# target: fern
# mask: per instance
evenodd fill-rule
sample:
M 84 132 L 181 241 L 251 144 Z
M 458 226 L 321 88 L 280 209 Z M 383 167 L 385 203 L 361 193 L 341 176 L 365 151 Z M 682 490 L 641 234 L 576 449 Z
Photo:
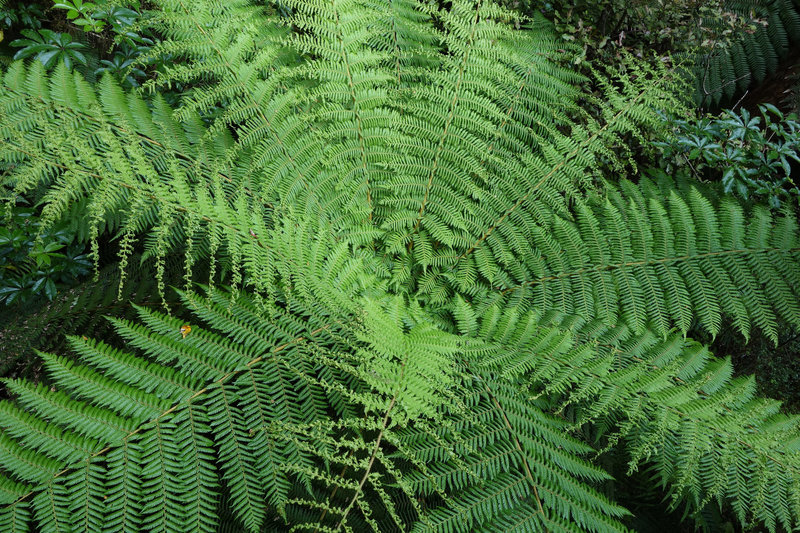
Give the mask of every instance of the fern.
M 627 182 L 621 183 L 624 193 L 609 186 L 603 197 L 589 198 L 589 203 L 577 202 L 573 222 L 554 216 L 550 222 L 533 229 L 531 243 L 537 251 L 525 272 L 532 273 L 530 281 L 514 280 L 517 284 L 496 283 L 494 289 L 517 305 L 603 319 L 610 326 L 622 321 L 636 332 L 642 332 L 649 323 L 659 335 L 665 335 L 674 325 L 685 332 L 696 321 L 714 335 L 720 330 L 723 313 L 745 337 L 754 323 L 777 342 L 776 321 L 778 317 L 796 325 L 798 320 L 796 264 L 800 250 L 797 240 L 796 216 L 791 211 L 773 219 L 763 208 L 746 215 L 739 205 L 723 199 L 717 207 L 694 186 L 682 195 L 668 185 L 662 190 L 645 178 L 635 187 Z M 492 300 L 486 293 L 478 293 L 479 299 Z
M 753 17 L 763 20 L 765 24 L 757 24 L 753 33 L 744 33 L 733 40 L 730 46 L 714 50 L 697 58 L 695 67 L 696 81 L 695 101 L 699 105 L 706 107 L 713 107 L 725 102 L 730 102 L 753 84 L 762 82 L 767 75 L 774 73 L 778 70 L 779 62 L 787 56 L 792 45 L 800 39 L 800 14 L 797 9 L 796 3 L 790 0 L 771 0 L 767 2 L 754 2 L 749 0 L 726 1 L 727 7 L 734 13 L 747 17 Z
M 526 386 L 560 399 L 560 410 L 573 411 L 576 425 L 590 424 L 595 439 L 605 442 L 604 451 L 624 441 L 631 472 L 646 464 L 657 482 L 674 495 L 673 504 L 680 502 L 679 495 L 692 507 L 699 510 L 714 499 L 730 501 L 742 523 L 756 519 L 775 529 L 776 522 L 789 529 L 793 521 L 790 503 L 798 497 L 792 481 L 799 467 L 796 453 L 798 418 L 780 415 L 778 401 L 754 398 L 755 384 L 753 378 L 733 378 L 730 359 L 714 359 L 706 348 L 675 333 L 664 339 L 651 332 L 636 334 L 626 326 L 610 328 L 598 320 L 587 322 L 555 313 L 542 317 L 531 311 L 524 315 L 510 314 L 490 336 L 496 343 L 481 365 L 504 372 L 507 377 L 523 381 Z M 498 341 L 511 338 L 513 343 L 505 346 Z M 776 493 L 786 495 L 786 499 L 771 496 Z
M 187 320 L 138 306 L 138 316 L 108 319 L 123 344 L 70 336 L 73 357 L 41 352 L 48 384 L 5 380 L 11 400 L 0 404 L 0 525 L 2 530 L 174 530 L 451 531 L 624 530 L 629 512 L 600 489 L 612 479 L 596 462 L 609 449 L 627 458 L 630 471 L 646 467 L 678 504 L 700 514 L 712 503 L 731 506 L 742 523 L 757 520 L 771 530 L 798 526 L 797 420 L 778 414 L 778 403 L 754 398 L 751 381 L 731 378 L 731 367 L 685 336 L 696 324 L 715 334 L 730 323 L 746 337 L 754 326 L 775 338 L 778 320 L 799 325 L 800 249 L 796 213 L 745 207 L 702 186 L 659 177 L 608 184 L 603 169 L 626 167 L 630 152 L 611 148 L 658 125 L 658 109 L 680 107 L 681 75 L 629 61 L 625 69 L 597 74 L 599 93 L 585 96 L 577 87 L 584 79 L 560 65 L 566 52 L 544 20 L 521 21 L 490 2 L 455 2 L 445 8 L 413 0 L 280 3 L 274 6 L 164 0 L 148 20 L 164 38 L 151 52 L 176 58 L 142 93 L 125 93 L 108 77 L 93 86 L 62 67 L 47 75 L 40 67 L 13 63 L 0 79 L 0 156 L 5 190 L 39 199 L 47 222 L 81 211 L 97 258 L 101 236 L 116 233 L 122 278 L 141 242 L 163 298 L 170 275 L 184 271 L 180 308 L 192 313 Z M 176 82 L 191 86 L 172 108 L 156 93 Z M 199 290 L 191 281 L 201 271 L 208 284 Z

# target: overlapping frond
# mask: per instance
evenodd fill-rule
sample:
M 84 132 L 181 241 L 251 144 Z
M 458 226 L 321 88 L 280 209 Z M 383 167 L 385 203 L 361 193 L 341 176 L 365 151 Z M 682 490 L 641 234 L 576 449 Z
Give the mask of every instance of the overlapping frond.
M 780 402 L 756 397 L 754 377 L 732 379 L 732 366 L 729 359 L 716 359 L 702 346 L 673 337 L 665 342 L 648 339 L 622 352 L 619 357 L 631 361 L 630 366 L 649 365 L 650 374 L 637 380 L 638 393 L 618 397 L 613 415 L 602 420 L 603 425 L 619 427 L 619 433 L 610 435 L 613 442 L 619 436 L 624 440 L 630 467 L 649 466 L 655 479 L 673 496 L 673 505 L 684 501 L 692 510 L 701 509 L 711 500 L 729 504 L 742 524 L 755 521 L 765 524 L 769 530 L 796 528 L 800 514 L 800 493 L 796 481 L 800 471 L 799 418 L 781 414 Z
M 240 228 L 242 221 L 231 214 L 236 209 L 250 217 L 256 209 L 262 226 L 269 217 L 269 206 L 253 201 L 241 174 L 223 161 L 232 140 L 229 133 L 207 134 L 197 115 L 178 123 L 173 117 L 173 110 L 160 98 L 147 101 L 135 95 L 123 93 L 110 78 L 104 78 L 95 89 L 78 76 L 61 67 L 48 76 L 36 63 L 29 70 L 19 63 L 11 67 L 3 77 L 2 111 L 4 118 L 0 133 L 0 159 L 14 168 L 6 183 L 17 194 L 46 192 L 42 198 L 44 222 L 54 221 L 68 214 L 74 203 L 85 206 L 93 252 L 97 256 L 97 238 L 109 219 L 117 222 L 109 227 L 122 233 L 120 252 L 123 269 L 133 249 L 133 243 L 143 232 L 150 232 L 150 254 L 159 259 L 159 272 L 163 272 L 163 258 L 171 250 L 192 242 L 197 243 L 189 259 L 213 246 L 213 235 L 222 238 L 229 247 L 237 249 L 242 241 L 253 241 L 247 230 L 252 225 L 249 220 Z
M 676 83 L 674 73 L 666 69 L 607 73 L 598 102 L 604 113 L 599 120 L 579 115 L 572 85 L 580 80 L 552 62 L 562 45 L 545 34 L 546 22 L 537 19 L 529 32 L 517 33 L 501 22 L 506 15 L 491 4 L 458 4 L 441 16 L 444 28 L 441 39 L 448 53 L 441 67 L 404 102 L 399 128 L 409 136 L 395 147 L 401 156 L 392 161 L 393 176 L 385 202 L 390 208 L 381 226 L 388 235 L 383 240 L 398 284 L 437 305 L 446 303 L 453 290 L 449 277 L 456 268 L 472 277 L 478 269 L 493 282 L 519 277 L 524 266 L 514 257 L 529 254 L 531 229 L 552 211 L 565 212 L 569 199 L 594 185 L 593 180 L 602 162 L 620 164 L 619 157 L 606 147 L 620 144 L 622 135 L 637 135 L 642 125 L 654 123 L 653 109 L 680 105 L 667 89 Z
M 120 335 L 143 355 L 133 355 L 91 340 L 72 338 L 71 344 L 80 362 L 43 353 L 54 387 L 33 386 L 17 380 L 5 384 L 18 401 L 2 403 L 4 513 L 18 513 L 17 508 L 30 510 L 38 526 L 48 529 L 61 519 L 81 529 L 117 528 L 177 531 L 192 523 L 202 530 L 215 529 L 214 511 L 223 485 L 228 490 L 232 512 L 248 530 L 258 530 L 269 513 L 282 512 L 294 482 L 310 484 L 315 476 L 309 434 L 304 434 L 305 444 L 271 436 L 266 427 L 315 424 L 336 407 L 325 395 L 341 395 L 350 404 L 358 393 L 337 382 L 354 373 L 352 362 L 335 360 L 333 349 L 344 326 L 315 327 L 299 313 L 275 311 L 268 323 L 254 304 L 244 299 L 231 304 L 230 296 L 214 291 L 208 300 L 184 293 L 184 301 L 204 322 L 192 325 L 189 335 L 181 336 L 181 321 L 141 308 L 140 319 L 144 326 L 116 319 L 112 322 Z M 397 383 L 396 394 L 413 386 Z
M 446 498 L 419 520 L 413 531 L 551 531 L 555 530 L 624 531 L 624 527 L 617 521 L 628 512 L 613 504 L 592 486 L 609 478 L 607 474 L 582 458 L 592 449 L 566 434 L 566 423 L 546 414 L 545 403 L 535 401 L 512 385 L 501 381 L 490 371 L 473 370 L 466 365 L 462 376 L 464 389 L 460 409 L 447 416 L 438 427 L 405 431 L 398 444 L 399 452 L 415 457 L 426 465 L 426 469 L 411 473 L 406 481 L 426 495 L 447 494 Z
M 733 378 L 731 360 L 713 358 L 708 349 L 675 333 L 663 338 L 649 331 L 638 335 L 626 326 L 607 327 L 599 319 L 591 322 L 554 313 L 542 316 L 535 312 L 498 314 L 496 307 L 473 319 L 477 329 L 463 331 L 494 342 L 494 347 L 486 350 L 479 367 L 494 371 L 560 403 L 560 411 L 568 407 L 574 414 L 574 425 L 588 427 L 605 450 L 624 443 L 631 471 L 647 465 L 656 480 L 674 497 L 672 504 L 686 503 L 691 510 L 699 510 L 712 501 L 729 503 L 743 524 L 755 520 L 766 524 L 770 530 L 795 528 L 800 518 L 800 495 L 796 482 L 800 466 L 800 450 L 798 446 L 798 417 L 781 414 L 778 401 L 756 398 L 753 378 Z M 461 316 L 473 311 L 462 304 Z
M 598 338 L 600 348 L 615 365 L 614 371 L 625 376 L 617 382 L 599 387 L 593 395 L 598 401 L 588 404 L 582 416 L 596 421 L 598 434 L 609 445 L 623 441 L 631 471 L 645 465 L 658 483 L 673 496 L 672 505 L 685 503 L 690 510 L 699 510 L 712 501 L 729 505 L 742 523 L 755 521 L 765 524 L 769 530 L 796 528 L 798 523 L 800 494 L 796 481 L 800 468 L 800 449 L 798 445 L 798 417 L 781 414 L 779 402 L 756 397 L 754 378 L 733 378 L 731 360 L 714 358 L 705 347 L 676 335 L 663 340 L 654 335 L 636 336 L 624 330 L 607 331 Z M 619 339 L 613 352 L 601 344 L 608 334 Z
M 74 356 L 42 354 L 49 385 L 7 381 L 13 400 L 0 405 L 0 524 L 3 530 L 193 530 L 285 528 L 324 531 L 621 531 L 627 513 L 598 490 L 610 477 L 590 462 L 593 447 L 577 439 L 577 428 L 596 436 L 601 447 L 623 446 L 632 467 L 648 466 L 678 501 L 698 510 L 712 499 L 728 501 L 742 521 L 759 520 L 772 530 L 798 526 L 797 422 L 778 414 L 776 402 L 754 399 L 751 381 L 731 379 L 730 365 L 680 335 L 697 323 L 715 335 L 729 320 L 745 337 L 754 326 L 774 337 L 779 319 L 800 327 L 800 237 L 796 212 L 771 214 L 668 179 L 605 186 L 598 172 L 626 165 L 626 150 L 612 150 L 657 120 L 656 110 L 681 104 L 668 90 L 678 82 L 670 68 L 636 66 L 596 75 L 597 94 L 584 96 L 575 86 L 583 80 L 559 62 L 564 46 L 544 20 L 522 21 L 490 2 L 390 0 L 286 1 L 269 8 L 248 2 L 163 0 L 149 21 L 165 38 L 151 53 L 174 59 L 146 89 L 190 83 L 173 108 L 161 98 L 124 93 L 107 77 L 94 88 L 62 67 L 47 75 L 40 66 L 10 65 L 0 80 L 0 158 L 3 186 L 41 202 L 45 222 L 81 211 L 90 241 L 117 231 L 123 272 L 137 242 L 143 240 L 163 293 L 167 253 L 180 251 L 187 284 L 202 261 L 213 284 L 222 272 L 230 292 L 207 287 L 205 297 L 184 291 L 181 302 L 196 317 L 189 323 L 143 308 L 137 321 L 111 319 L 126 349 L 74 336 Z M 597 110 L 590 117 L 577 105 L 581 97 Z
M 696 321 L 715 335 L 726 318 L 746 337 L 754 325 L 775 339 L 778 320 L 800 325 L 800 278 L 800 246 L 797 216 L 789 211 L 773 215 L 758 206 L 748 213 L 735 201 L 727 197 L 718 202 L 695 187 L 687 187 L 682 195 L 669 179 L 661 189 L 645 178 L 637 186 L 623 181 L 621 191 L 609 186 L 605 195 L 576 201 L 571 220 L 554 214 L 545 224 L 531 228 L 530 249 L 525 255 L 509 254 L 516 263 L 496 261 L 492 270 L 477 263 L 477 272 L 488 282 L 494 280 L 495 292 L 510 304 L 602 319 L 611 326 L 622 322 L 638 333 L 650 327 L 663 336 L 675 325 L 685 333 Z M 523 263 L 517 270 L 527 279 L 512 284 L 508 279 L 496 280 L 498 267 Z M 471 290 L 478 300 L 495 301 L 489 293 L 476 290 L 474 282 Z
M 16 401 L 2 403 L 3 525 L 15 518 L 45 530 L 63 524 L 82 529 L 182 530 L 188 524 L 203 532 L 217 528 L 216 502 L 225 490 L 230 511 L 244 529 L 256 531 L 268 520 L 283 520 L 289 527 L 325 531 L 406 529 L 416 523 L 422 530 L 453 531 L 480 524 L 488 528 L 514 523 L 522 530 L 574 523 L 596 532 L 621 528 L 612 520 L 625 514 L 590 486 L 608 476 L 572 454 L 585 455 L 590 449 L 565 435 L 563 427 L 513 387 L 494 385 L 489 374 L 454 372 L 458 337 L 437 330 L 415 310 L 398 304 L 383 308 L 368 303 L 364 317 L 348 323 L 326 316 L 327 325 L 315 327 L 316 311 L 295 301 L 294 312 L 277 308 L 266 319 L 256 303 L 242 297 L 232 302 L 229 294 L 213 289 L 206 299 L 187 292 L 181 296 L 198 320 L 183 337 L 181 321 L 140 307 L 139 324 L 114 318 L 114 328 L 138 354 L 117 350 L 101 342 L 74 337 L 70 341 L 79 361 L 42 353 L 54 386 L 34 386 L 18 380 L 5 383 Z M 448 501 L 425 509 L 417 500 L 458 489 Z

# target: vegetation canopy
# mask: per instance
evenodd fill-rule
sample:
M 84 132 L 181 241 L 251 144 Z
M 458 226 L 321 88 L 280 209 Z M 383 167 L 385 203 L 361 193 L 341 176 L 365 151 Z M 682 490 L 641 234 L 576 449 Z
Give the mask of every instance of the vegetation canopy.
M 94 85 L 62 64 L 49 73 L 40 62 L 10 64 L 0 78 L 0 165 L 5 192 L 35 198 L 42 207 L 41 233 L 80 207 L 96 263 L 101 236 L 113 235 L 119 244 L 121 294 L 135 253 L 154 261 L 162 295 L 169 266 L 179 254 L 187 283 L 178 293 L 191 322 L 142 306 L 137 320 L 109 319 L 127 349 L 82 336 L 70 338 L 73 355 L 41 353 L 50 382 L 4 381 L 12 400 L 0 404 L 0 531 L 623 531 L 629 512 L 604 488 L 613 477 L 601 467 L 609 454 L 623 459 L 629 474 L 641 469 L 672 498 L 667 503 L 700 517 L 708 506 L 727 505 L 742 524 L 761 523 L 770 531 L 800 527 L 800 466 L 798 418 L 780 414 L 778 402 L 756 397 L 753 378 L 733 378 L 731 364 L 685 336 L 694 327 L 712 334 L 731 326 L 746 338 L 755 327 L 776 340 L 779 322 L 800 327 L 800 235 L 795 211 L 746 206 L 716 188 L 669 177 L 610 180 L 630 164 L 630 142 L 661 123 L 659 111 L 681 108 L 682 73 L 636 62 L 594 73 L 599 92 L 580 92 L 584 79 L 565 66 L 563 44 L 546 20 L 524 20 L 490 2 L 456 0 L 443 6 L 416 0 L 286 0 L 267 6 L 246 1 L 160 0 L 144 20 L 163 37 L 148 53 L 173 60 L 139 90 L 125 91 L 107 74 Z M 159 92 L 178 84 L 188 89 L 171 105 Z M 204 286 L 191 283 L 201 266 L 208 271 Z

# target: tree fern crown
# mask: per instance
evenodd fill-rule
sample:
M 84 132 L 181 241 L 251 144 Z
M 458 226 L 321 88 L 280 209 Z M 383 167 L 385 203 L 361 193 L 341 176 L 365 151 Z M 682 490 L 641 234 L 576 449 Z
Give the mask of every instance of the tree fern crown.
M 5 380 L 11 400 L 0 402 L 0 531 L 599 531 L 624 531 L 629 512 L 603 488 L 613 479 L 597 457 L 622 456 L 629 473 L 644 467 L 672 499 L 692 513 L 725 501 L 741 522 L 759 521 L 772 531 L 800 525 L 800 462 L 797 418 L 780 414 L 778 402 L 756 398 L 752 379 L 733 378 L 731 365 L 685 335 L 733 327 L 746 338 L 755 327 L 775 339 L 780 322 L 800 327 L 800 236 L 796 212 L 745 206 L 699 183 L 684 183 L 662 175 L 610 181 L 607 174 L 631 168 L 633 144 L 659 123 L 658 110 L 681 107 L 682 78 L 667 67 L 645 67 L 634 61 L 592 75 L 593 93 L 579 89 L 590 81 L 568 68 L 569 51 L 544 19 L 525 20 L 491 2 L 456 0 L 446 5 L 414 0 L 288 0 L 274 3 L 159 0 L 146 21 L 164 37 L 149 53 L 174 59 L 139 91 L 125 92 L 109 76 L 94 85 L 61 66 L 49 74 L 38 64 L 12 63 L 0 78 L 0 163 L 3 192 L 36 198 L 47 224 L 79 211 L 97 261 L 100 241 L 112 235 L 119 244 L 121 296 L 132 259 L 152 262 L 162 296 L 169 270 L 183 270 L 186 283 L 170 313 L 138 306 L 136 319 L 109 318 L 116 340 L 70 336 L 70 354 L 40 353 L 48 384 Z M 173 85 L 187 88 L 173 104 L 158 94 Z

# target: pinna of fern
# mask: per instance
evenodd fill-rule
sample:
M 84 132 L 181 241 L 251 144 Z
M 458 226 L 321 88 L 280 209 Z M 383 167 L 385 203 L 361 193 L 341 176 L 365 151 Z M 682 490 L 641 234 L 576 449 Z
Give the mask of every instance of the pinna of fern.
M 650 467 L 674 500 L 698 511 L 712 501 L 730 504 L 742 523 L 757 519 L 772 530 L 799 524 L 797 420 L 777 414 L 777 403 L 753 398 L 752 381 L 732 379 L 730 366 L 683 336 L 696 323 L 715 334 L 728 319 L 746 336 L 753 325 L 773 335 L 779 319 L 797 325 L 800 252 L 796 213 L 745 208 L 698 185 L 663 179 L 605 185 L 598 176 L 605 161 L 623 164 L 607 147 L 657 121 L 657 109 L 680 104 L 669 90 L 678 79 L 670 70 L 639 67 L 603 82 L 597 120 L 581 114 L 575 74 L 556 63 L 560 45 L 541 20 L 525 30 L 512 30 L 512 15 L 487 2 L 456 2 L 446 8 L 415 1 L 289 2 L 279 15 L 249 3 L 163 1 L 151 20 L 166 38 L 157 48 L 181 59 L 147 88 L 179 81 L 196 83 L 173 110 L 160 98 L 124 92 L 108 77 L 94 87 L 62 67 L 50 75 L 17 62 L 3 74 L 0 98 L 0 161 L 11 167 L 3 182 L 17 194 L 40 194 L 45 220 L 56 220 L 84 201 L 92 239 L 117 220 L 122 268 L 141 239 L 163 274 L 167 253 L 181 252 L 187 273 L 208 260 L 212 282 L 224 268 L 230 287 L 181 294 L 195 318 L 185 338 L 176 318 L 141 309 L 138 322 L 113 320 L 127 350 L 74 337 L 75 358 L 42 353 L 54 390 L 16 380 L 5 383 L 15 400 L 2 404 L 2 530 L 218 530 L 229 520 L 240 530 L 622 531 L 627 511 L 599 490 L 610 476 L 591 462 L 598 450 L 619 446 L 633 468 Z M 205 111 L 220 100 L 227 109 L 211 120 Z M 596 436 L 597 442 L 578 439 L 577 427 Z

